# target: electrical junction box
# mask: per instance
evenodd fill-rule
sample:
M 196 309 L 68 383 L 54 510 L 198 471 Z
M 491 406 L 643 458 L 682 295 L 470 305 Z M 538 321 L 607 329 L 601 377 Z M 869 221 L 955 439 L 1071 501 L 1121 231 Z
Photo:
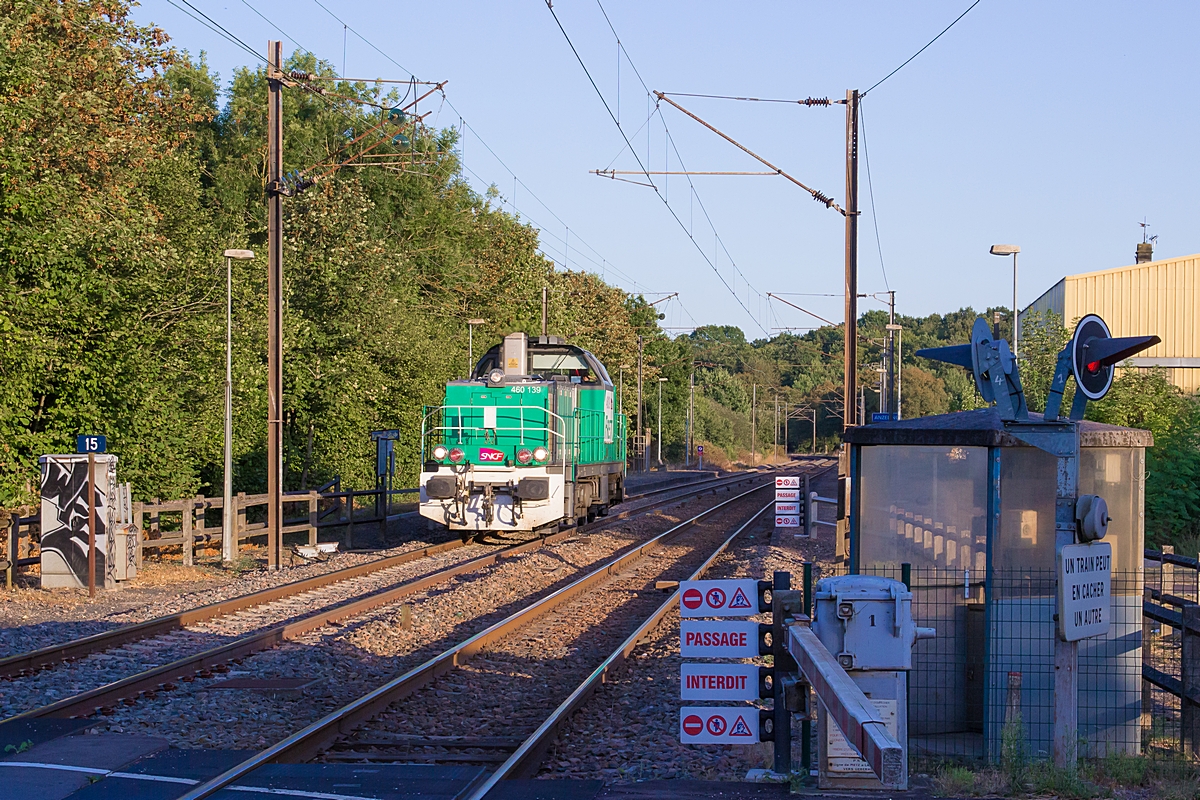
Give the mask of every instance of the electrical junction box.
M 916 626 L 912 618 L 912 595 L 901 582 L 880 576 L 864 575 L 848 575 L 821 579 L 815 587 L 815 613 L 812 630 L 845 670 L 906 671 L 912 669 L 912 646 L 918 638 L 932 638 L 933 630 Z

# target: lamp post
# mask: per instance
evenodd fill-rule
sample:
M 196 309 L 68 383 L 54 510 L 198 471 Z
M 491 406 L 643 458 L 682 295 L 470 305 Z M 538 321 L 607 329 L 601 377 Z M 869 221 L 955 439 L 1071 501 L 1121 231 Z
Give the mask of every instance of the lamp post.
M 1018 271 L 1017 256 L 1020 251 L 1020 247 L 1016 245 L 997 244 L 992 245 L 989 252 L 993 255 L 1002 256 L 1012 255 L 1013 261 L 1013 299 L 1012 303 L 1013 325 L 1013 335 L 1012 350 L 1014 358 L 1018 355 L 1019 327 L 1019 318 L 1017 301 Z
M 467 320 L 469 331 L 469 352 L 468 359 L 469 361 L 467 375 L 469 379 L 475 365 L 473 354 L 473 329 L 475 325 L 480 325 L 486 323 L 485 319 L 474 318 Z
M 901 398 L 902 382 L 901 378 L 902 368 L 902 336 L 903 326 L 899 324 L 888 324 L 887 331 L 897 333 L 897 353 L 895 365 L 895 412 L 897 420 L 902 419 L 902 411 Z
M 662 466 L 662 385 L 668 380 L 665 376 L 658 379 L 658 425 L 657 460 L 659 465 Z
M 232 260 L 249 260 L 255 258 L 252 250 L 228 249 L 223 252 L 226 263 L 227 293 L 226 316 L 226 362 L 224 420 L 224 462 L 222 524 L 222 561 L 227 564 L 233 561 L 236 548 L 236 539 L 233 528 L 232 501 L 232 310 Z

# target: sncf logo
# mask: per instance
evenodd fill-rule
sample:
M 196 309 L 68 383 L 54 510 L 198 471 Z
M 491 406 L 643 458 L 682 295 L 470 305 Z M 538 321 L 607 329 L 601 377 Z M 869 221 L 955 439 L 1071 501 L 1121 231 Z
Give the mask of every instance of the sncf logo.
M 505 458 L 505 453 L 502 451 L 490 448 L 481 448 L 479 454 L 479 459 L 484 462 L 503 462 Z

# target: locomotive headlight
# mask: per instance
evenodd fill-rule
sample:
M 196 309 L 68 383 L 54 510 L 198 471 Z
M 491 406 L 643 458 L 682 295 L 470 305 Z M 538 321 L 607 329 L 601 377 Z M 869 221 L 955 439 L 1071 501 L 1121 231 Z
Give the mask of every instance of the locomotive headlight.
M 448 449 L 443 445 L 439 444 L 433 448 L 433 457 L 438 460 L 445 459 L 448 454 Z
M 494 385 L 499 385 L 503 383 L 504 379 L 504 372 L 499 369 L 493 369 L 488 374 L 488 383 Z
M 461 448 L 455 447 L 449 451 L 449 458 L 454 464 L 462 463 L 465 457 L 465 453 Z
M 520 448 L 516 454 L 516 460 L 521 464 L 528 464 L 533 458 L 533 454 L 528 448 Z
M 548 457 L 548 450 L 544 447 L 540 446 L 535 448 L 532 455 L 534 460 L 539 461 L 545 461 Z

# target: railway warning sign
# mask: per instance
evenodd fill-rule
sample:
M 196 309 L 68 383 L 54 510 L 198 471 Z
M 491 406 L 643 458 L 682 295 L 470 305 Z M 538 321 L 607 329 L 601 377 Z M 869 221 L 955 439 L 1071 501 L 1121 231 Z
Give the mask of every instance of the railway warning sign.
M 745 617 L 757 613 L 757 582 L 752 579 L 726 579 L 724 580 L 698 580 L 681 582 L 681 617 Z
M 789 489 L 777 488 L 775 492 L 775 500 L 777 503 L 782 502 L 791 502 L 796 503 L 800 501 L 800 489 Z
M 1059 560 L 1058 600 L 1060 633 L 1066 642 L 1109 633 L 1111 612 L 1110 592 L 1111 588 L 1112 545 L 1106 541 L 1063 546 Z
M 800 489 L 800 476 L 781 476 L 775 478 L 775 485 L 776 489 Z
M 775 507 L 775 512 L 777 516 L 787 515 L 791 515 L 795 516 L 800 514 L 800 504 L 797 502 L 776 502 Z
M 680 711 L 680 738 L 682 743 L 713 744 L 747 744 L 759 742 L 759 718 L 757 709 L 749 707 L 715 708 L 694 707 L 682 707 Z
M 716 621 L 682 620 L 680 634 L 681 656 L 685 658 L 753 658 L 759 656 L 758 639 L 759 627 L 758 623 L 746 621 Z
M 799 515 L 781 515 L 777 513 L 775 519 L 775 527 L 780 528 L 799 528 L 801 524 Z
M 754 664 L 685 663 L 681 664 L 681 700 L 715 701 L 754 700 L 759 698 L 759 666 Z

